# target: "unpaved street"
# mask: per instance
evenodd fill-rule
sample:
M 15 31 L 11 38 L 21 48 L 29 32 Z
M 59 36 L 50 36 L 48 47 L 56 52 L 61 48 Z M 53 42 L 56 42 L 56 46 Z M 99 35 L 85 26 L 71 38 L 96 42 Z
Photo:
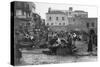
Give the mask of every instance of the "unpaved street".
M 50 55 L 43 54 L 42 51 L 47 51 L 50 49 L 39 49 L 27 50 L 23 49 L 25 50 L 22 50 L 22 57 L 21 61 L 22 63 L 20 64 L 25 65 L 31 65 L 29 64 L 33 65 L 44 64 L 59 63 L 63 63 L 78 62 L 84 62 L 93 61 L 97 61 L 97 56 L 87 55 L 88 54 L 87 49 L 87 44 L 86 44 L 82 42 L 78 42 L 77 40 L 76 45 L 76 47 L 79 49 L 78 54 L 83 55 L 81 56 L 64 56 Z

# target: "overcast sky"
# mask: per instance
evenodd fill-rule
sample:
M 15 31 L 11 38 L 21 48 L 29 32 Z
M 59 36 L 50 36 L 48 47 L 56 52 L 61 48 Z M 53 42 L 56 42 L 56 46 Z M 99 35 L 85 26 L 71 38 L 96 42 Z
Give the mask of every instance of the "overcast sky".
M 93 6 L 89 6 L 83 5 L 85 6 L 81 5 L 74 5 L 63 3 L 59 4 L 51 3 L 37 2 L 35 2 L 36 7 L 36 11 L 39 15 L 40 13 L 41 18 L 45 19 L 47 17 L 45 17 L 49 7 L 51 7 L 51 9 L 64 10 L 68 10 L 70 8 L 68 7 L 73 7 L 73 10 L 83 10 L 87 12 L 88 12 L 88 16 L 91 17 L 97 17 L 97 7 Z

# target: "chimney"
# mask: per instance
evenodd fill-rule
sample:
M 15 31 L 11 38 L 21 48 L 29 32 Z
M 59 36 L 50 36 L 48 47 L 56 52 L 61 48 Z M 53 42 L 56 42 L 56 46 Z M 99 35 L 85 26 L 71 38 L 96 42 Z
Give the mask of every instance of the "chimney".
M 69 7 L 69 11 L 73 11 L 73 8 L 71 7 Z
M 51 9 L 52 8 L 48 8 L 48 13 L 50 13 Z

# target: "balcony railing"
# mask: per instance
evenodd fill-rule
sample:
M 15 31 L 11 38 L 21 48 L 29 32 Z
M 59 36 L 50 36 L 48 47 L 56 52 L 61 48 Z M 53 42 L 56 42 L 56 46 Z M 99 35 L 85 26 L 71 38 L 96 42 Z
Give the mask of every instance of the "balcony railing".
M 15 16 L 15 18 L 25 20 L 31 20 L 33 18 L 31 16 L 27 17 L 28 16 L 17 15 L 19 16 Z
M 18 16 L 15 17 L 19 18 L 26 18 L 26 16 L 18 15 Z

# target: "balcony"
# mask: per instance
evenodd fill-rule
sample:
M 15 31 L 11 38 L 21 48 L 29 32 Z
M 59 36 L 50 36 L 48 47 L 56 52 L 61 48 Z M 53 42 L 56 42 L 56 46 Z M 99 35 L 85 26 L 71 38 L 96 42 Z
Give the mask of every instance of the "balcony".
M 26 16 L 21 15 L 17 15 L 16 18 L 25 18 L 26 20 Z
M 32 17 L 29 16 L 29 17 L 21 15 L 15 16 L 16 20 L 17 19 L 28 21 L 31 21 Z

